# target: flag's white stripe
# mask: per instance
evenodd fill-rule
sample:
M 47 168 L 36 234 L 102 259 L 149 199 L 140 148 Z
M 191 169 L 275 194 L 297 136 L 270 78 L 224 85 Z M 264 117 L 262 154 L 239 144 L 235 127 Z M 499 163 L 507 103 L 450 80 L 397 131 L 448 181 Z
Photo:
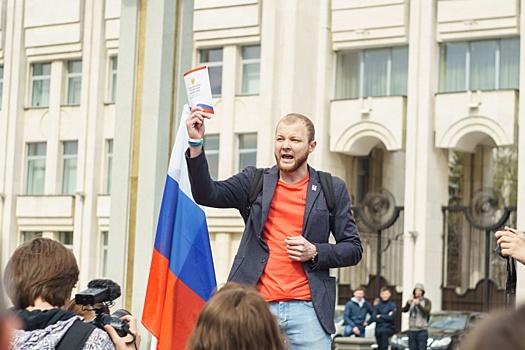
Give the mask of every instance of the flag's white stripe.
M 186 162 L 184 154 L 185 151 L 188 147 L 188 135 L 185 121 L 189 117 L 190 111 L 189 106 L 185 103 L 183 110 L 179 127 L 174 146 L 171 154 L 169 167 L 168 171 L 168 175 L 176 181 L 178 182 L 181 191 L 183 191 L 187 196 L 193 200 Z

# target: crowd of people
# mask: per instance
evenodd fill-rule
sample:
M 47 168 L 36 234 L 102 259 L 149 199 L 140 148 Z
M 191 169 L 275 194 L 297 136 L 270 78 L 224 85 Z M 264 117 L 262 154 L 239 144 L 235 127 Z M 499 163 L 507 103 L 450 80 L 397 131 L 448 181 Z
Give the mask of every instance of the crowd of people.
M 396 331 L 395 321 L 398 309 L 395 303 L 391 300 L 392 292 L 387 286 L 380 289 L 380 298 L 375 300 L 372 305 L 365 300 L 365 291 L 363 287 L 357 287 L 353 292 L 353 296 L 345 306 L 344 316 L 345 332 L 345 336 L 365 337 L 365 327 L 372 323 L 375 323 L 375 337 L 379 350 L 387 350 L 389 347 L 389 340 Z M 429 299 L 423 296 L 425 292 L 424 287 L 421 283 L 417 283 L 414 288 L 413 292 L 409 297 L 405 305 L 401 310 L 409 313 L 409 341 L 410 349 L 419 350 L 426 350 L 428 321 L 431 309 L 431 303 Z

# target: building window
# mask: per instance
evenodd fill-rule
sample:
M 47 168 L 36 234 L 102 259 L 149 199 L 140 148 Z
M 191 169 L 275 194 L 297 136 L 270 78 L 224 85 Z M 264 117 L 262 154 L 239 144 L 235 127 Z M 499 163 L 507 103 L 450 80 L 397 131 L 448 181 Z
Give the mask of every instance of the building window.
M 23 231 L 22 233 L 21 231 L 21 244 L 29 241 L 36 237 L 42 237 L 42 232 L 27 231 Z
M 37 143 L 28 143 L 27 164 L 27 178 L 26 195 L 44 195 L 45 181 L 46 157 L 46 142 L 39 142 Z
M 213 49 L 204 49 L 200 51 L 200 63 L 207 66 L 208 68 L 212 93 L 214 95 L 221 95 L 222 91 L 222 70 L 223 52 L 223 48 L 215 48 Z
M 51 74 L 51 63 L 36 63 L 32 65 L 31 88 L 31 107 L 47 107 L 49 104 L 50 84 Z
M 241 94 L 259 94 L 260 76 L 260 45 L 255 45 L 251 46 L 242 46 L 242 81 Z
M 118 57 L 114 56 L 110 58 L 111 69 L 110 78 L 109 101 L 113 103 L 116 101 L 117 76 Z
M 63 143 L 63 163 L 62 190 L 62 194 L 70 195 L 74 195 L 76 191 L 77 164 L 78 152 L 78 141 L 67 141 Z
M 337 53 L 337 68 L 336 80 L 335 99 L 347 99 L 363 97 L 394 96 L 406 96 L 407 92 L 408 74 L 408 47 L 396 47 L 394 48 L 387 48 L 358 51 L 346 51 Z
M 249 165 L 256 165 L 257 147 L 257 133 L 250 133 L 246 134 L 239 134 L 239 171 L 245 167 Z
M 2 105 L 3 91 L 3 83 L 4 67 L 2 66 L 0 66 L 0 110 L 2 109 Z
M 105 184 L 105 188 L 106 194 L 110 194 L 111 192 L 111 180 L 112 166 L 113 144 L 113 139 L 108 139 L 106 142 L 106 171 Z
M 204 145 L 206 152 L 206 156 L 208 163 L 209 171 L 211 176 L 214 180 L 218 180 L 219 156 L 219 142 L 220 138 L 219 135 L 204 135 Z
M 109 237 L 109 232 L 107 231 L 102 231 L 101 234 L 101 276 L 106 278 L 107 274 L 108 259 L 109 251 L 108 243 Z
M 519 89 L 520 40 L 516 38 L 509 39 L 487 40 L 478 41 L 446 43 L 441 45 L 440 84 L 440 92 L 474 91 L 481 90 Z
M 67 231 L 65 232 L 59 232 L 58 235 L 58 241 L 64 245 L 67 248 L 72 251 L 73 249 L 73 232 Z
M 69 61 L 67 69 L 67 105 L 79 105 L 81 100 L 81 89 L 82 67 L 82 61 Z

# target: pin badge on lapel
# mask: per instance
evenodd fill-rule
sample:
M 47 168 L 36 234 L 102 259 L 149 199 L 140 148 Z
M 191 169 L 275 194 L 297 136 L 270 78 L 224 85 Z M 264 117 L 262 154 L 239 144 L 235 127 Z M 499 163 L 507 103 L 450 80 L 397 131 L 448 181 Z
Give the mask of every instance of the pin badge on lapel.
M 312 190 L 315 191 L 317 190 L 317 186 L 316 185 L 312 185 Z

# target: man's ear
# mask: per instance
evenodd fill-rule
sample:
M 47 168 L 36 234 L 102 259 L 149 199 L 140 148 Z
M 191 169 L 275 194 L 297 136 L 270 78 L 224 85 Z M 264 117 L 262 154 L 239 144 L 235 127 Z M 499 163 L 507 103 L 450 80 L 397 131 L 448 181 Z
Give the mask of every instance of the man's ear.
M 317 143 L 315 140 L 311 142 L 309 146 L 309 153 L 312 153 L 316 147 Z

